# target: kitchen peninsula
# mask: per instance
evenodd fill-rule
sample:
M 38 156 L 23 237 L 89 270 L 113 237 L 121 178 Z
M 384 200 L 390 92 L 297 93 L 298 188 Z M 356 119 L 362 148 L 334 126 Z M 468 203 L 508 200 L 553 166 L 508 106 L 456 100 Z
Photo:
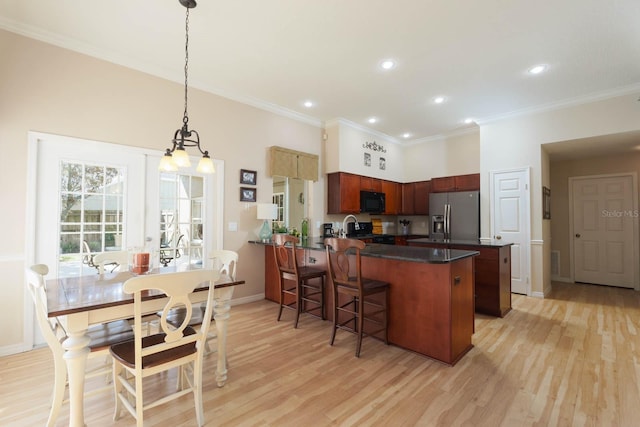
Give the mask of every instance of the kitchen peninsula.
M 452 366 L 473 347 L 471 338 L 474 331 L 474 261 L 477 251 L 426 248 L 377 244 L 368 244 L 362 252 L 362 265 L 363 275 L 390 283 L 389 325 L 388 336 L 391 344 L 425 355 Z M 299 259 L 318 268 L 327 268 L 325 249 L 322 238 L 312 238 L 301 241 Z M 277 302 L 279 289 L 277 271 L 271 245 L 252 240 L 252 243 L 265 245 L 265 298 Z M 329 280 L 328 278 L 325 304 L 330 319 L 333 311 Z

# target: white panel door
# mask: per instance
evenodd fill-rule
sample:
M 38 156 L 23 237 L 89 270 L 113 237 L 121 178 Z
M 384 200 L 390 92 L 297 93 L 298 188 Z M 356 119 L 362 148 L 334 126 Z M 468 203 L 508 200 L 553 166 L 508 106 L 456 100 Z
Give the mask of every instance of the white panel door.
M 529 209 L 528 170 L 518 170 L 516 171 L 495 172 L 491 174 L 493 191 L 492 204 L 492 234 L 495 239 L 512 244 L 511 249 L 511 288 L 514 293 L 529 295 L 529 230 Z
M 571 179 L 573 222 L 574 268 L 574 279 L 578 282 L 633 288 L 634 284 L 634 246 L 633 242 L 635 213 L 633 209 L 633 184 L 632 175 L 623 176 L 580 178 Z

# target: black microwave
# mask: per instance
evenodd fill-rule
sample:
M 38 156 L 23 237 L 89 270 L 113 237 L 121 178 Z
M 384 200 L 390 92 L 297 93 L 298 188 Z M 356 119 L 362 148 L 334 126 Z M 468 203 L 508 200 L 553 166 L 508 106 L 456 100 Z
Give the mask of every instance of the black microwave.
M 365 213 L 377 213 L 377 214 L 385 212 L 385 193 L 364 191 L 360 191 L 360 212 Z

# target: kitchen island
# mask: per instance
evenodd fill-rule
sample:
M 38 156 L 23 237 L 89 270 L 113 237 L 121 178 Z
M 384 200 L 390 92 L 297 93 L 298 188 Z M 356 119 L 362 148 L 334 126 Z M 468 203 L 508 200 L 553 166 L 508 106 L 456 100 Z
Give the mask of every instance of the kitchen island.
M 389 302 L 389 324 L 388 337 L 391 344 L 410 350 L 452 365 L 472 348 L 472 335 L 474 331 L 474 258 L 479 252 L 473 251 L 374 244 L 368 244 L 362 252 L 362 270 L 364 276 L 390 282 Z M 328 263 L 322 238 L 302 240 L 299 256 L 307 265 L 326 269 Z M 271 245 L 253 241 L 249 243 L 265 245 L 265 298 L 277 302 L 279 289 L 277 269 Z M 330 278 L 326 283 L 327 289 L 325 301 L 327 312 L 331 320 L 333 310 Z
M 512 243 L 506 243 L 501 240 L 482 241 L 476 240 L 449 240 L 426 238 L 407 239 L 407 245 L 429 248 L 447 249 L 470 250 L 478 251 L 479 255 L 475 259 L 475 308 L 476 312 L 499 317 L 504 317 L 511 309 L 511 249 Z

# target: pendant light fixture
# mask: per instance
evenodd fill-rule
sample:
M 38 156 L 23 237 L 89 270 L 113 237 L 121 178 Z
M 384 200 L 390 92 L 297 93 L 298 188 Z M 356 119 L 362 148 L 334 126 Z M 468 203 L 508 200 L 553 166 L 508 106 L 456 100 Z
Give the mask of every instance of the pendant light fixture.
M 215 169 L 208 152 L 200 147 L 199 133 L 194 129 L 189 130 L 188 125 L 189 120 L 187 111 L 188 99 L 188 47 L 189 37 L 188 33 L 189 27 L 189 10 L 197 5 L 195 0 L 179 0 L 180 4 L 186 8 L 185 31 L 185 37 L 184 94 L 184 111 L 182 127 L 175 131 L 172 143 L 172 147 L 166 149 L 165 153 L 160 162 L 159 169 L 163 171 L 177 171 L 179 167 L 190 167 L 191 165 L 187 152 L 184 147 L 197 147 L 202 155 L 197 168 L 198 173 L 214 173 Z

